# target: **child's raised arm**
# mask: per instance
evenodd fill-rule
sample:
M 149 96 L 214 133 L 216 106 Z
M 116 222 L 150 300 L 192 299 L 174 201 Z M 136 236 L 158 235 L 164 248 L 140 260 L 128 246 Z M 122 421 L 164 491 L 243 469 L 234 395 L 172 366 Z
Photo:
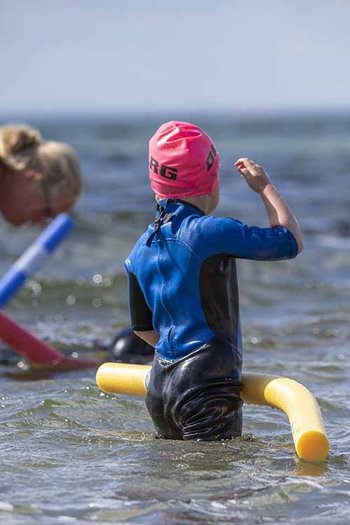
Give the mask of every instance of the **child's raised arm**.
M 302 252 L 303 246 L 302 234 L 297 219 L 284 199 L 277 189 L 272 183 L 269 177 L 265 172 L 262 167 L 257 164 L 253 161 L 247 158 L 240 158 L 235 163 L 237 170 L 243 177 L 251 188 L 260 195 L 265 206 L 269 221 L 271 227 L 278 226 L 283 226 L 289 229 L 293 234 L 296 240 L 298 247 L 298 253 Z

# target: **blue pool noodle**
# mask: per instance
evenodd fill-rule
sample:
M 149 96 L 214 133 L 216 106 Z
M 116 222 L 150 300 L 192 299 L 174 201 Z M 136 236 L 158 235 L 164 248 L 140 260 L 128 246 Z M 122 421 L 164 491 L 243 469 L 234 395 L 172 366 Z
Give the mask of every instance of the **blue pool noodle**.
M 30 246 L 24 252 L 15 262 L 0 280 L 0 307 L 4 306 L 23 284 L 28 277 L 37 269 L 47 256 L 51 254 L 59 243 L 64 239 L 74 226 L 74 221 L 67 213 L 61 213 L 50 223 Z

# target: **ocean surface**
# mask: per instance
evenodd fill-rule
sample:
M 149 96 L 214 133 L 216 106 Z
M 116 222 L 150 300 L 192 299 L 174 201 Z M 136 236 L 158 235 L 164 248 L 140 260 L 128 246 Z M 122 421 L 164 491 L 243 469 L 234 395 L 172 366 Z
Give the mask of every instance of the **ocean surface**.
M 116 331 L 129 324 L 123 262 L 134 242 L 153 217 L 154 203 L 147 179 L 147 140 L 166 118 L 192 120 L 210 132 L 221 154 L 222 198 L 216 214 L 236 217 L 250 224 L 268 225 L 262 204 L 232 167 L 237 157 L 248 156 L 261 163 L 287 199 L 301 222 L 306 249 L 296 260 L 277 263 L 239 261 L 240 298 L 244 340 L 244 371 L 283 375 L 301 382 L 315 395 L 321 407 L 331 445 L 329 460 L 315 465 L 296 458 L 288 421 L 284 413 L 265 407 L 244 407 L 244 437 L 231 442 L 215 443 L 157 441 L 143 399 L 101 393 L 95 384 L 95 370 L 28 376 L 18 356 L 1 345 L 0 391 L 0 522 L 7 525 L 116 523 L 166 525 L 239 523 L 346 524 L 350 519 L 350 403 L 349 399 L 350 351 L 350 116 L 333 115 L 315 116 L 295 115 L 252 118 L 223 115 L 174 115 L 32 118 L 25 121 L 39 127 L 45 137 L 72 143 L 80 156 L 85 178 L 85 191 L 74 213 L 77 228 L 7 305 L 4 310 L 19 323 L 66 353 L 109 360 L 107 349 Z M 40 228 L 30 225 L 17 229 L 0 221 L 0 270 L 2 275 L 40 232 Z

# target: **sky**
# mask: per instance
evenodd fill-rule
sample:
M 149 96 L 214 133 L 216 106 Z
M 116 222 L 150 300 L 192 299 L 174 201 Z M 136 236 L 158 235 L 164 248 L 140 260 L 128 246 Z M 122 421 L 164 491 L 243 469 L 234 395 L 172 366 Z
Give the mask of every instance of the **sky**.
M 114 0 L 0 0 L 0 70 L 1 80 L 0 113 L 84 113 L 153 112 L 176 109 L 191 111 L 250 112 L 341 111 L 350 109 L 350 0 Z

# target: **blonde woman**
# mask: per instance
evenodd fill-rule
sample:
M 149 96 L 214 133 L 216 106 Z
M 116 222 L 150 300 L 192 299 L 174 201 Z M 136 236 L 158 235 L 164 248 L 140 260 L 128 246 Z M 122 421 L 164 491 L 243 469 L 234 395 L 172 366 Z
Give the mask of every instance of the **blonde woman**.
M 64 143 L 44 141 L 36 129 L 23 125 L 7 125 L 0 128 L 0 211 L 6 221 L 16 226 L 29 222 L 43 224 L 49 219 L 64 211 L 69 210 L 74 204 L 81 191 L 82 181 L 79 161 L 73 149 Z

